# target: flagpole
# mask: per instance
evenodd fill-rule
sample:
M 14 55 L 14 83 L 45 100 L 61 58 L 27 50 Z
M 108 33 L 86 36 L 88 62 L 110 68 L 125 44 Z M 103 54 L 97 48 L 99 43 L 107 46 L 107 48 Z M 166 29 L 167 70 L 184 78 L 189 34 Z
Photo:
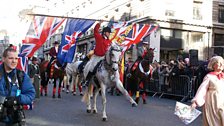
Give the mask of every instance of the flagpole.
M 51 15 L 41 14 L 28 14 L 26 15 L 36 16 L 40 16 L 51 17 L 64 18 L 76 19 L 80 19 L 89 20 L 100 21 L 109 22 L 118 23 L 118 21 L 111 21 L 99 19 L 95 19 L 81 18 L 76 17 L 62 16 Z

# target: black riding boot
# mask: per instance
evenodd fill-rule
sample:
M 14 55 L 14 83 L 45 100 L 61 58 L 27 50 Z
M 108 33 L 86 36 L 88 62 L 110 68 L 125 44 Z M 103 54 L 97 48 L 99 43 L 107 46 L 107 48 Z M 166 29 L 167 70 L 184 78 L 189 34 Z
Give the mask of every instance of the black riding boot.
M 84 84 L 84 86 L 88 87 L 89 83 L 92 78 L 93 74 L 94 73 L 89 71 L 87 75 L 86 80 Z
M 90 59 L 86 56 L 83 60 L 82 62 L 78 67 L 79 73 L 82 73 L 84 68 L 84 67 L 89 60 Z

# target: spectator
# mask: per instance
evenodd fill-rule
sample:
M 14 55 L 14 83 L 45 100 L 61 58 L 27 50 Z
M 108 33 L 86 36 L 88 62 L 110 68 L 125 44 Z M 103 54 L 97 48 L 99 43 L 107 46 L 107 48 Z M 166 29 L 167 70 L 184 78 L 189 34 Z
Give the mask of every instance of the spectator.
M 223 92 L 224 88 L 223 82 L 224 84 L 224 73 L 222 72 L 224 68 L 224 61 L 222 57 L 220 56 L 215 56 L 211 58 L 208 65 L 208 69 L 212 70 L 212 72 L 209 72 L 204 78 L 202 83 L 198 89 L 196 94 L 194 98 L 193 97 L 191 106 L 192 108 L 199 107 L 203 106 L 203 126 L 224 126 L 224 96 L 223 98 L 224 94 Z
M 3 53 L 3 60 L 2 58 L 3 63 L 0 67 L 0 95 L 4 100 L 3 107 L 7 109 L 6 113 L 0 113 L 2 114 L 0 117 L 4 117 L 0 119 L 1 122 L 6 124 L 6 126 L 16 125 L 16 124 L 24 126 L 25 124 L 25 116 L 24 114 L 22 105 L 27 104 L 31 104 L 35 97 L 35 90 L 28 75 L 24 72 L 17 69 L 16 68 L 18 61 L 18 54 L 15 50 L 11 48 L 7 48 Z
M 28 74 L 30 77 L 34 86 L 36 93 L 36 98 L 39 98 L 39 87 L 40 83 L 39 85 L 40 79 L 40 70 L 38 60 L 35 56 L 34 58 L 33 56 L 31 64 L 29 64 L 28 69 Z
M 34 77 L 35 75 L 39 76 L 40 75 L 40 71 L 38 63 L 38 59 L 35 57 L 33 57 L 32 60 L 31 64 L 29 64 L 28 69 L 28 74 L 30 77 L 32 81 L 33 84 L 34 81 Z
M 9 48 L 11 48 L 15 50 L 17 50 L 17 47 L 12 44 L 11 45 L 10 43 Z

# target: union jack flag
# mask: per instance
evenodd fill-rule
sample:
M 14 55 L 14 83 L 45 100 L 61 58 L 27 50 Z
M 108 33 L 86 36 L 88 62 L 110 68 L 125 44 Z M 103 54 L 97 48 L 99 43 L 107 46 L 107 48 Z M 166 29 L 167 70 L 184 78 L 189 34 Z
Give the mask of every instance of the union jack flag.
M 60 18 L 48 17 L 39 16 L 35 16 L 30 26 L 26 36 L 24 40 L 22 41 L 22 45 L 19 56 L 20 61 L 23 61 L 20 59 L 27 57 L 32 57 L 37 50 L 41 47 L 52 34 L 54 34 L 57 29 L 61 26 L 65 19 Z M 28 66 L 25 64 L 20 64 L 23 63 L 28 63 L 26 62 L 19 62 L 17 68 L 21 69 L 25 71 L 26 68 L 22 66 Z
M 118 34 L 117 34 L 120 39 L 120 44 L 123 48 L 123 53 L 127 50 L 134 44 L 136 44 L 142 41 L 146 36 L 150 35 L 150 33 L 158 28 L 158 25 L 144 24 L 134 24 L 130 25 L 127 25 L 123 28 L 120 29 L 124 29 Z
M 125 40 L 122 44 L 122 45 L 127 47 L 127 50 L 130 46 L 130 45 L 139 43 L 140 42 L 147 36 L 151 34 L 151 32 L 157 29 L 158 27 L 158 25 L 144 24 L 134 24 L 132 29 L 129 33 L 125 39 Z
M 122 40 L 122 36 L 125 36 L 123 35 L 127 36 L 125 34 L 127 34 L 128 30 L 132 24 L 128 22 L 117 22 L 119 23 L 114 23 L 111 28 L 112 28 L 112 33 L 110 35 L 110 40 L 116 42 L 120 43 Z
M 23 41 L 21 49 L 20 56 L 23 56 L 32 57 L 35 52 L 42 46 L 51 35 L 55 33 L 55 31 L 61 26 L 65 19 L 60 18 L 48 17 L 39 16 L 35 16 L 33 21 L 30 26 L 26 36 L 24 40 Z
M 28 69 L 28 58 L 26 57 L 19 57 L 18 62 L 17 69 L 19 69 L 27 73 L 28 71 L 27 67 Z
M 57 57 L 58 61 L 63 65 L 65 63 L 71 63 L 73 60 L 76 47 L 76 43 L 79 37 L 84 33 L 93 25 L 95 21 L 91 20 L 79 19 L 68 19 L 65 28 L 64 33 L 63 33 L 61 45 L 60 44 L 59 51 Z

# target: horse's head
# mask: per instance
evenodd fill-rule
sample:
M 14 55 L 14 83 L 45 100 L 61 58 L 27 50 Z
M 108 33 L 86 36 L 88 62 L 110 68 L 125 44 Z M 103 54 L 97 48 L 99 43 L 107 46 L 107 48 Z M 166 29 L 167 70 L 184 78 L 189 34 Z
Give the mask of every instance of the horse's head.
M 144 59 L 149 61 L 151 64 L 153 62 L 154 54 L 154 49 L 150 48 L 147 48 L 147 52 L 145 56 L 144 55 Z
M 112 70 L 117 71 L 119 67 L 119 62 L 122 50 L 120 46 L 115 43 L 112 43 L 109 49 L 106 54 L 106 60 L 107 64 L 111 66 Z

